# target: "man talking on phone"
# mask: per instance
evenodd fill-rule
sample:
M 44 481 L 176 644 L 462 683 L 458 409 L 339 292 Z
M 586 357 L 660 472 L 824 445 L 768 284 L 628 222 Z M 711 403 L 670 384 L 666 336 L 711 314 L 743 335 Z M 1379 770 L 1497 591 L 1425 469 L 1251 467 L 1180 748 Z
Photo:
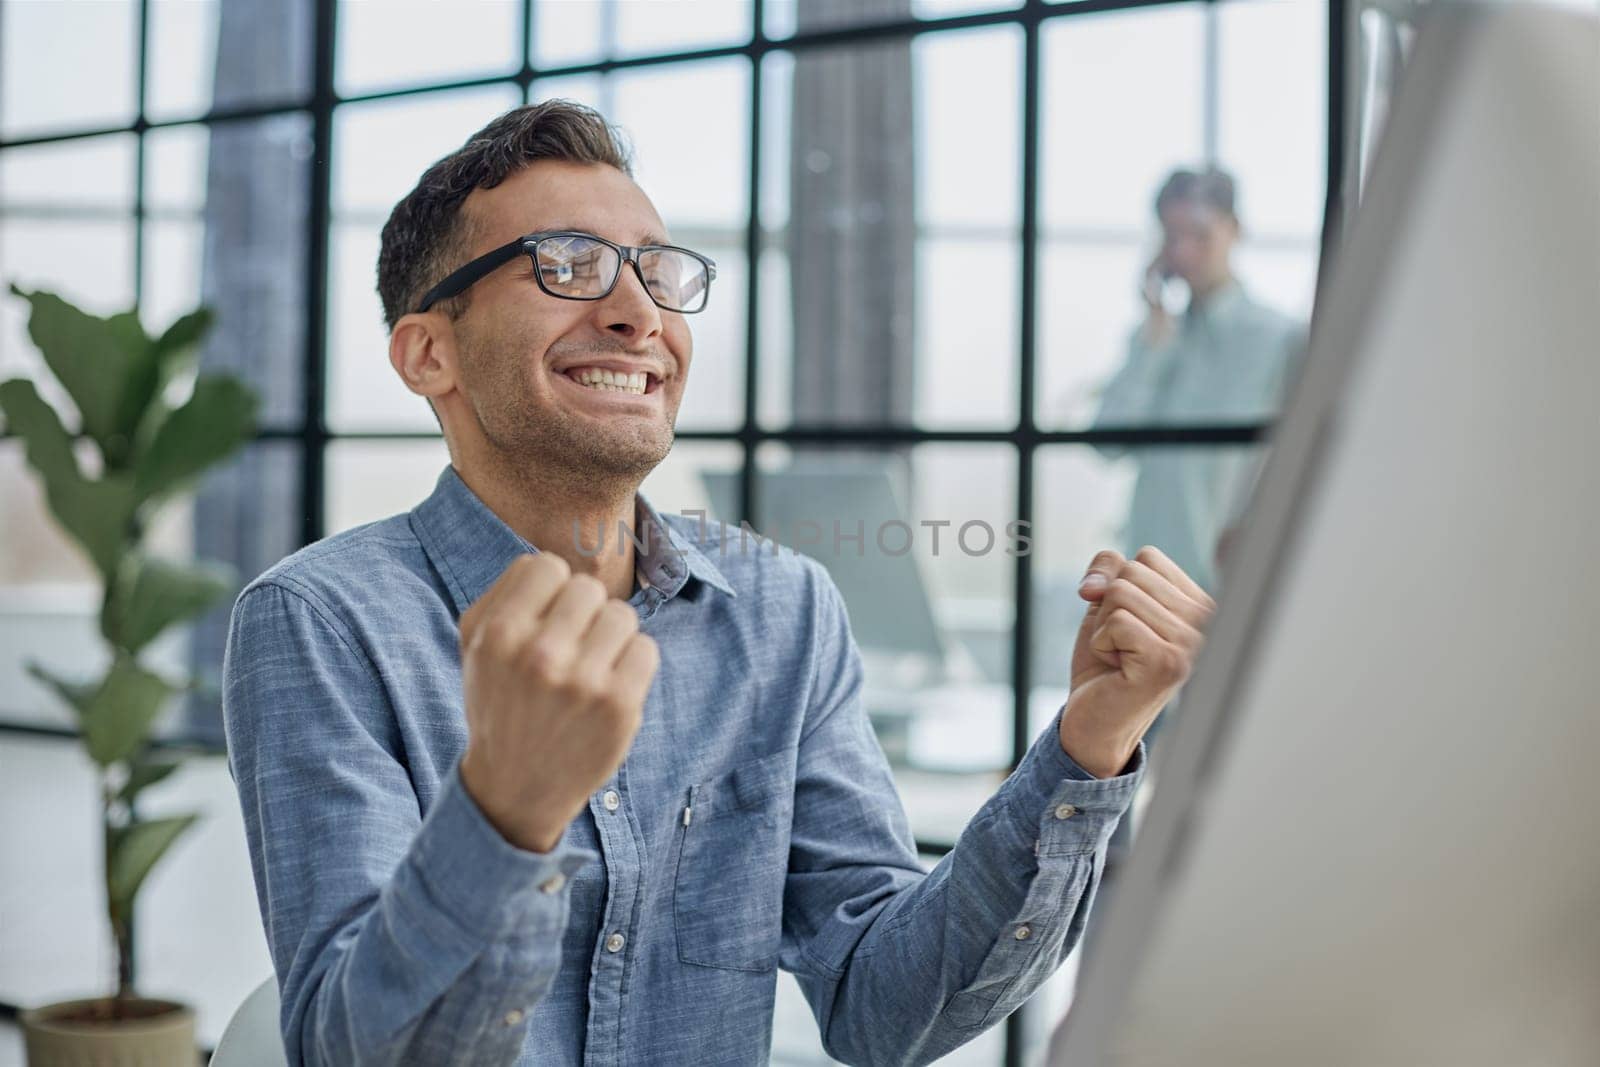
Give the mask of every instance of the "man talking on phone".
M 1243 424 L 1266 421 L 1276 412 L 1287 377 L 1304 339 L 1300 324 L 1253 299 L 1235 275 L 1231 257 L 1240 233 L 1233 178 L 1221 169 L 1176 170 L 1164 182 L 1154 202 L 1161 244 L 1140 281 L 1145 316 L 1129 337 L 1126 360 L 1103 392 L 1094 426 Z M 1236 517 L 1254 466 L 1248 446 L 1149 447 L 1138 452 L 1138 473 L 1123 536 L 1124 548 L 1156 543 L 1203 587 L 1216 593 L 1216 549 L 1223 532 Z M 1186 307 L 1169 307 L 1179 283 L 1187 293 Z M 1101 446 L 1103 455 L 1121 455 L 1121 446 Z
M 259 902 L 281 994 L 281 1034 L 292 1065 L 759 1064 L 770 1056 L 777 970 L 795 974 L 831 1056 L 853 1064 L 926 1064 L 1002 1021 L 1060 965 L 1081 935 L 1111 835 L 1144 772 L 1142 733 L 1189 672 L 1214 603 L 1161 551 L 1101 552 L 1086 564 L 1084 625 L 1058 642 L 1072 677 L 1063 707 L 931 873 L 920 865 L 906 814 L 862 704 L 862 666 L 841 597 L 821 565 L 796 553 L 746 552 L 737 530 L 655 511 L 637 487 L 668 452 L 694 354 L 689 320 L 712 296 L 715 264 L 671 240 L 611 127 L 594 111 L 562 100 L 509 111 L 428 169 L 385 224 L 377 272 L 395 373 L 436 412 L 451 457 L 431 495 L 412 510 L 306 546 L 247 585 L 234 606 L 223 674 L 229 764 L 242 804 Z

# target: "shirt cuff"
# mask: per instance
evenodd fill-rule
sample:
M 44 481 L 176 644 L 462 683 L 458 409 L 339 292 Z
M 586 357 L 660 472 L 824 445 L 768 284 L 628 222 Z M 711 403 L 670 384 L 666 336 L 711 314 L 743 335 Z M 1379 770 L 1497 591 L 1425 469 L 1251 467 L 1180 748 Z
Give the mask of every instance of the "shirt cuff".
M 565 907 L 567 894 L 563 892 L 571 875 L 588 863 L 600 858 L 596 851 L 569 844 L 564 836 L 549 853 L 524 850 L 508 842 L 490 822 L 461 782 L 459 758 L 445 779 L 433 806 L 424 818 L 412 851 L 413 871 L 436 906 L 474 936 L 488 941 L 528 922 L 530 910 L 546 907 L 559 910 Z
M 1031 746 L 1009 780 L 1008 804 L 1014 816 L 1035 832 L 1039 856 L 1088 852 L 1106 842 L 1131 804 L 1146 769 L 1146 749 L 1142 739 L 1122 772 L 1114 777 L 1099 779 L 1072 760 L 1060 743 L 1059 733 L 1064 704 Z

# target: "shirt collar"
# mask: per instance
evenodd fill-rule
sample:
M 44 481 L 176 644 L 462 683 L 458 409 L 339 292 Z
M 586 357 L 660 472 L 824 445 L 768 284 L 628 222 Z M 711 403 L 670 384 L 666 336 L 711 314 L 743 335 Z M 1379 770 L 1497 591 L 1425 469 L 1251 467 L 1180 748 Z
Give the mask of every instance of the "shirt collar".
M 459 614 L 487 591 L 517 556 L 539 551 L 495 514 L 462 480 L 452 464 L 444 466 L 433 492 L 409 513 L 413 530 L 449 589 Z M 736 595 L 729 583 L 692 540 L 664 520 L 641 493 L 636 493 L 636 542 L 649 550 L 636 549 L 637 569 L 664 600 L 677 595 L 692 578 L 732 596 Z M 603 551 L 616 551 L 617 530 L 607 530 Z

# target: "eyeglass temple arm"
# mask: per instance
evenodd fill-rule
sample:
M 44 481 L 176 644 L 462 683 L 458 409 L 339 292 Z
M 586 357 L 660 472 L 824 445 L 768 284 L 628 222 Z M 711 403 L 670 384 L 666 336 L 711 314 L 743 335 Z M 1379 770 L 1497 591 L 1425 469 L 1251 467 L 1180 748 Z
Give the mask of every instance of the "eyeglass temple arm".
M 426 312 L 436 301 L 457 295 L 486 275 L 512 259 L 523 251 L 525 238 L 520 237 L 470 262 L 453 272 L 432 288 L 422 297 L 416 309 L 417 313 Z

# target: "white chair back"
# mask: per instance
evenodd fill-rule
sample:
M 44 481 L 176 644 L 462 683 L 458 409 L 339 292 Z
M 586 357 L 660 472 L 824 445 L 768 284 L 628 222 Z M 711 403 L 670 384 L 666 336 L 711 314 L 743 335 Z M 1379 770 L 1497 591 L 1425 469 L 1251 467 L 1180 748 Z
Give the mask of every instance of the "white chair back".
M 279 1027 L 280 1001 L 276 977 L 270 976 L 242 1002 L 231 1018 L 210 1060 L 210 1067 L 289 1067 Z

